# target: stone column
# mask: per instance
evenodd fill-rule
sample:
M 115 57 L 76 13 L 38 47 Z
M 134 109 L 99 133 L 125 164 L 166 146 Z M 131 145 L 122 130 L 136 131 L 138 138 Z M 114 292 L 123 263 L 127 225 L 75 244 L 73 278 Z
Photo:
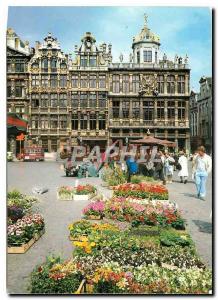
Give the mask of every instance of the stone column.
M 167 100 L 164 100 L 164 123 L 166 127 L 168 120 L 168 111 L 167 106 L 168 108 L 167 104 Z
M 186 125 L 188 128 L 190 124 L 189 123 L 189 102 L 187 99 L 186 103 L 185 112 L 185 117 Z
M 133 74 L 129 74 L 129 92 L 132 93 L 133 92 L 132 79 Z
M 120 100 L 119 103 L 120 104 L 119 107 L 119 119 L 123 119 L 123 114 L 122 105 L 122 101 L 124 100 Z
M 178 124 L 178 100 L 175 100 L 175 125 L 177 128 Z
M 185 95 L 187 95 L 188 97 L 189 93 L 189 76 L 187 73 L 185 76 Z
M 176 74 L 175 77 L 175 95 L 179 94 L 178 93 L 178 84 L 177 86 L 178 80 L 178 74 Z
M 78 113 L 78 131 L 82 130 L 81 129 L 80 122 L 80 117 L 81 113 L 79 111 Z
M 49 136 L 48 141 L 48 152 L 51 152 L 51 140 Z
M 157 102 L 155 99 L 154 104 L 154 117 L 153 115 L 154 121 L 154 125 L 158 124 L 157 123 Z
M 98 132 L 99 128 L 99 113 L 96 113 L 96 129 Z
M 164 94 L 167 94 L 167 74 L 164 74 Z

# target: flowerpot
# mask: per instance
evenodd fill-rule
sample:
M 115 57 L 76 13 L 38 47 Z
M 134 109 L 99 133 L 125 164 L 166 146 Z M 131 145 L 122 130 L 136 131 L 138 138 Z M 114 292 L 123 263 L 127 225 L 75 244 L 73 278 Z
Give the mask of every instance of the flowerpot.
M 8 247 L 7 251 L 9 255 L 10 254 L 22 254 L 26 252 L 27 252 L 28 249 L 43 235 L 45 231 L 45 229 L 42 230 L 38 233 L 35 234 L 31 240 L 27 243 L 20 246 L 16 246 Z
M 89 200 L 95 196 L 97 194 L 95 193 L 91 193 L 89 194 L 83 195 L 73 194 L 73 200 L 76 201 L 84 200 L 85 201 Z

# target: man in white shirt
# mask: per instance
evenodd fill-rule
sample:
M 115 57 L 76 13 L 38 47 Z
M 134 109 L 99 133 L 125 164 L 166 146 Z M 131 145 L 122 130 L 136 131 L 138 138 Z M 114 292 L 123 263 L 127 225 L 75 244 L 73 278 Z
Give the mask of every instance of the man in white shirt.
M 193 162 L 193 172 L 197 189 L 197 196 L 203 201 L 206 195 L 206 183 L 208 175 L 211 172 L 212 168 L 212 160 L 210 156 L 205 153 L 205 148 L 202 146 L 201 145 L 198 149 L 198 154 L 195 158 Z

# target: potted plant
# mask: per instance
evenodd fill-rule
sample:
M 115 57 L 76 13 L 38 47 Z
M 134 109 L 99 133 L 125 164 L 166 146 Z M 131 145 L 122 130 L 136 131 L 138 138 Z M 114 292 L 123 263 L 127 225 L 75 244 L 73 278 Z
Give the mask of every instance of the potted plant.
M 88 200 L 92 198 L 96 195 L 96 188 L 94 186 L 87 184 L 85 185 L 79 185 L 74 189 L 73 196 L 73 200 Z
M 89 204 L 83 209 L 83 213 L 86 218 L 96 220 L 102 219 L 104 215 L 105 203 L 104 201 L 97 201 Z
M 58 188 L 57 193 L 57 198 L 60 200 L 72 200 L 73 194 L 73 188 L 69 186 L 62 186 Z

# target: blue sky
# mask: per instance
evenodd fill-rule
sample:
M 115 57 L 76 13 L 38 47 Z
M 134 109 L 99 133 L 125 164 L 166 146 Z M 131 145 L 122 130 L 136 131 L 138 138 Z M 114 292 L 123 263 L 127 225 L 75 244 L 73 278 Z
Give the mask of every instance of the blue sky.
M 193 7 L 194 8 L 170 7 L 89 7 L 36 7 L 9 7 L 8 16 L 8 27 L 12 27 L 21 38 L 23 40 L 28 40 L 33 47 L 36 40 L 42 41 L 49 31 L 59 40 L 62 50 L 66 53 L 73 53 L 75 44 L 79 45 L 82 35 L 87 31 L 91 31 L 95 37 L 98 44 L 104 42 L 112 44 L 112 49 L 113 61 L 117 61 L 121 51 L 124 56 L 124 60 L 128 61 L 133 36 L 137 34 L 141 29 L 144 21 L 143 17 L 144 13 L 148 14 L 148 24 L 151 31 L 159 35 L 161 43 L 161 52 L 166 53 L 168 57 L 173 59 L 176 54 L 183 56 L 188 53 L 191 70 L 191 82 L 190 87 L 199 90 L 199 80 L 202 75 L 211 76 L 212 72 L 212 55 L 211 10 L 207 8 Z

